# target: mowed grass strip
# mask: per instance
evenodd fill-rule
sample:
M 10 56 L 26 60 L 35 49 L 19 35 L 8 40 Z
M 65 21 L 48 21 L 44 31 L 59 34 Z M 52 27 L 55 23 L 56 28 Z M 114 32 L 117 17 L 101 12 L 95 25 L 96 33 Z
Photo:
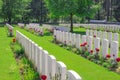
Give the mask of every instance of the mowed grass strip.
M 17 27 L 17 28 L 14 29 L 21 31 L 19 32 L 21 32 L 29 38 L 31 39 L 44 49 L 48 51 L 49 53 L 50 54 L 55 56 L 58 61 L 60 61 L 64 62 L 67 66 L 68 69 L 71 69 L 76 71 L 82 78 L 82 80 L 120 80 L 120 75 L 117 74 L 104 68 L 103 67 L 96 64 L 80 56 L 73 53 L 62 48 L 57 45 L 50 42 L 52 40 L 52 36 L 49 35 L 49 33 L 45 33 L 45 36 L 42 37 L 38 36 L 35 35 L 30 33 L 31 32 L 27 32 L 26 30 L 21 29 Z
M 16 63 L 16 61 L 12 52 L 10 48 L 10 43 L 12 40 L 12 38 L 8 37 L 7 37 L 6 33 L 5 28 L 0 28 L 0 80 L 21 80 L 20 77 L 20 75 L 18 67 Z

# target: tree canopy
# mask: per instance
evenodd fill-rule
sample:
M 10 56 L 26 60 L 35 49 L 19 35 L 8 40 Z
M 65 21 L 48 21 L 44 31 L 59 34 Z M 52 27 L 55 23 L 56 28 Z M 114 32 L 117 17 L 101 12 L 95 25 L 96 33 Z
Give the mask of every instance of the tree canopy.
M 71 24 L 71 33 L 73 31 L 72 26 L 73 28 L 73 15 L 74 15 L 85 18 L 85 17 L 92 18 L 95 13 L 95 12 L 98 7 L 93 0 L 45 0 L 47 7 L 50 13 L 50 16 L 54 18 L 54 17 L 58 17 L 56 18 L 63 16 L 70 16 Z

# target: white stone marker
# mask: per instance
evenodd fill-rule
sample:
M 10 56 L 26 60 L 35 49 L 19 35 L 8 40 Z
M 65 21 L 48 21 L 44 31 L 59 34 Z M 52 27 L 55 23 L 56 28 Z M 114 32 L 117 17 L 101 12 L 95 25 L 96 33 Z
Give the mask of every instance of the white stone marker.
M 70 39 L 69 44 L 72 45 L 72 33 L 68 33 L 70 34 L 69 37 L 70 35 Z
M 32 63 L 34 63 L 34 44 L 35 44 L 32 40 L 32 61 L 31 59 Z
M 88 51 L 92 50 L 92 46 L 93 38 L 94 37 L 90 36 L 88 38 Z
M 76 35 L 77 34 L 73 33 L 73 45 L 76 45 Z
M 102 42 L 102 57 L 105 58 L 106 58 L 106 54 L 108 54 L 109 42 L 107 39 L 103 39 Z
M 103 32 L 103 33 L 102 36 L 103 34 L 103 39 L 107 39 L 107 32 Z
M 40 74 L 48 76 L 48 53 L 45 49 L 42 54 L 42 73 Z
M 63 44 L 65 40 L 65 32 L 63 30 L 63 34 L 62 38 L 63 36 L 62 40 L 63 38 Z
M 114 33 L 114 41 L 118 41 L 119 43 L 119 34 L 118 33 Z
M 82 43 L 86 42 L 86 35 L 82 35 Z
M 96 52 L 95 48 L 96 50 L 96 48 L 100 49 L 100 38 L 96 37 L 98 38 L 94 38 L 94 52 Z
M 76 37 L 76 48 L 78 48 L 79 50 L 80 46 L 80 39 L 81 35 L 79 34 L 77 34 Z
M 90 32 L 87 28 L 86 32 L 86 36 L 89 36 L 90 34 Z
M 55 78 L 57 78 L 54 80 L 66 80 L 66 76 L 67 72 L 65 71 L 67 71 L 66 66 L 63 62 L 58 61 L 56 64 L 56 74 Z
M 94 36 L 95 34 L 97 38 L 97 30 L 94 30 Z
M 112 32 L 109 32 L 108 35 L 109 45 L 111 45 L 112 39 Z
M 94 31 L 90 30 L 90 36 L 93 36 L 93 32 Z
M 71 36 L 70 35 L 70 31 L 68 34 L 68 44 L 69 46 L 71 41 L 70 40 Z
M 76 72 L 72 70 L 68 70 L 67 74 L 68 72 L 68 79 L 66 80 L 82 80 L 82 79 Z
M 98 36 L 101 40 L 102 38 L 102 33 L 103 32 L 99 31 L 98 32 L 97 38 Z
M 43 49 L 44 48 L 40 47 L 39 47 L 38 51 L 39 49 L 38 56 L 38 71 L 41 76 L 42 72 L 42 59 Z
M 111 58 L 118 58 L 119 47 L 119 43 L 117 41 L 113 41 L 111 44 L 110 52 Z M 113 57 L 113 55 L 114 55 L 114 56 Z
M 49 55 L 48 58 L 48 78 L 46 79 L 51 80 L 55 80 L 55 76 L 56 68 L 56 59 L 53 55 Z

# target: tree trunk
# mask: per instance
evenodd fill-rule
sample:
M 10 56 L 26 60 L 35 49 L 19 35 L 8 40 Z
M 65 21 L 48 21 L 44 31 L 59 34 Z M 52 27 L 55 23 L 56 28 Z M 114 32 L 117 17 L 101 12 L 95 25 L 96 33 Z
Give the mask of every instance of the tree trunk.
M 70 17 L 70 22 L 71 20 L 70 27 L 70 32 L 73 32 L 73 14 L 71 12 Z
M 98 10 L 98 20 L 100 20 L 100 10 Z
M 8 23 L 11 24 L 11 17 L 8 18 Z

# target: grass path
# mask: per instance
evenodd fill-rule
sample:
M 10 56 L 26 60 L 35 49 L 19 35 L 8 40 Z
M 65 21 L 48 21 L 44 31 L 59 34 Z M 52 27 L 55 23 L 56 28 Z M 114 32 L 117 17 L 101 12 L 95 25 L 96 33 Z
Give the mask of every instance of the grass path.
M 53 37 L 49 36 L 49 33 L 45 33 L 45 36 L 44 37 L 40 37 L 30 33 L 22 29 L 18 28 L 15 28 L 31 39 L 39 45 L 43 47 L 43 49 L 47 50 L 49 53 L 50 54 L 54 55 L 58 61 L 60 61 L 64 62 L 67 66 L 68 70 L 69 69 L 75 70 L 83 79 L 81 80 L 120 80 L 120 75 L 117 74 L 113 72 L 109 71 L 106 69 L 94 63 L 89 61 L 90 60 L 87 60 L 80 56 L 73 53 L 62 48 L 57 45 L 54 44 L 49 41 L 53 39 L 51 38 Z
M 12 38 L 6 36 L 6 33 L 5 28 L 0 28 L 0 80 L 20 80 L 20 76 L 18 67 L 17 66 L 16 62 L 14 58 L 14 56 L 11 50 L 9 44 L 10 46 L 10 40 L 11 42 Z

